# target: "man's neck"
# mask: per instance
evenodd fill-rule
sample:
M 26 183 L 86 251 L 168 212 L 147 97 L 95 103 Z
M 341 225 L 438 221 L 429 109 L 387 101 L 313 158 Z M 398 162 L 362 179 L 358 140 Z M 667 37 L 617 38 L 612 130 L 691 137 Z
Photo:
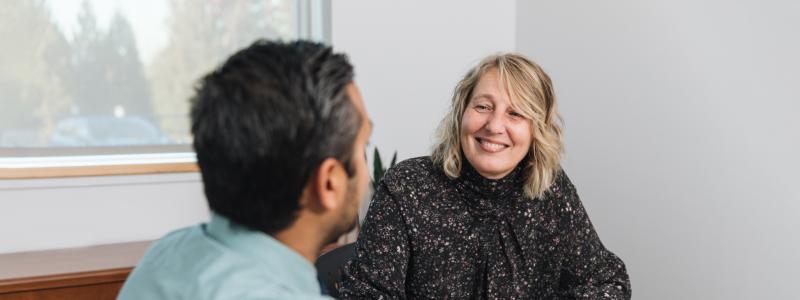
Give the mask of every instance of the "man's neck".
M 316 262 L 320 250 L 324 243 L 319 235 L 319 231 L 315 231 L 313 226 L 301 226 L 297 221 L 291 226 L 271 236 L 302 256 L 312 264 Z

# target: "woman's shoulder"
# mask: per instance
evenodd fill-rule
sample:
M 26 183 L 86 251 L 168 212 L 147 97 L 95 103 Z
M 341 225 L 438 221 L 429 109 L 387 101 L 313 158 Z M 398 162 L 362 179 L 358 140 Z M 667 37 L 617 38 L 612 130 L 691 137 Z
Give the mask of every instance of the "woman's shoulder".
M 557 211 L 566 212 L 577 212 L 576 208 L 583 205 L 582 204 L 576 188 L 566 172 L 561 168 L 556 174 L 554 181 L 548 192 L 549 197 L 545 197 L 546 199 L 545 203 Z
M 387 171 L 382 180 L 383 183 L 391 190 L 395 190 L 403 188 L 418 188 L 424 186 L 428 186 L 438 178 L 442 177 L 443 173 L 433 162 L 429 156 L 422 156 L 404 160 L 398 163 Z
M 418 179 L 422 176 L 430 175 L 436 171 L 435 166 L 429 156 L 422 156 L 404 160 L 391 167 L 384 176 L 384 180 L 391 182 L 393 182 L 404 179 L 411 180 Z
M 570 179 L 563 168 L 561 168 L 556 172 L 555 177 L 551 186 L 550 191 L 555 194 L 563 194 L 561 193 L 574 190 L 575 188 Z

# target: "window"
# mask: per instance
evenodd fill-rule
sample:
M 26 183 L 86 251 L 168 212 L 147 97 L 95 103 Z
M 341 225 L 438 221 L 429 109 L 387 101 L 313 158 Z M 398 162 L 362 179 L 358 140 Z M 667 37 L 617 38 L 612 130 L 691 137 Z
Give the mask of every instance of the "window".
M 0 168 L 64 167 L 90 165 L 112 161 L 116 164 L 139 163 L 172 158 L 182 162 L 193 160 L 188 116 L 189 100 L 194 82 L 234 52 L 258 38 L 327 40 L 328 2 L 317 0 L 53 0 L 9 0 L 0 2 L 0 35 L 3 39 L 0 51 Z

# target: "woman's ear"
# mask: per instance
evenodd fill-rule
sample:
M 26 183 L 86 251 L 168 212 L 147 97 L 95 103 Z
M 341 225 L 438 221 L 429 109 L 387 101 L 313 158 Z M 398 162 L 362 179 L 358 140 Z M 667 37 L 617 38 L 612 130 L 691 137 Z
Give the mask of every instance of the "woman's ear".
M 333 210 L 339 207 L 345 199 L 347 186 L 348 177 L 345 169 L 341 162 L 332 158 L 326 158 L 318 167 L 312 180 L 312 191 L 311 195 L 312 199 L 308 199 L 309 201 L 325 211 Z

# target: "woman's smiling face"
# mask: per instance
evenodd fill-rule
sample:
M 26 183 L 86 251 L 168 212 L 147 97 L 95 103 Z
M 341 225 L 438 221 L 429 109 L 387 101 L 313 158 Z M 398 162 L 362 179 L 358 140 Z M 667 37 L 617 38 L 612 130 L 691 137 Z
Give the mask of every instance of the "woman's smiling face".
M 482 75 L 479 81 L 473 90 L 461 120 L 461 143 L 464 154 L 468 161 L 482 176 L 492 179 L 499 179 L 510 173 L 528 153 L 532 144 L 531 122 L 513 109 L 511 103 L 510 95 L 500 80 L 497 68 L 492 68 Z

